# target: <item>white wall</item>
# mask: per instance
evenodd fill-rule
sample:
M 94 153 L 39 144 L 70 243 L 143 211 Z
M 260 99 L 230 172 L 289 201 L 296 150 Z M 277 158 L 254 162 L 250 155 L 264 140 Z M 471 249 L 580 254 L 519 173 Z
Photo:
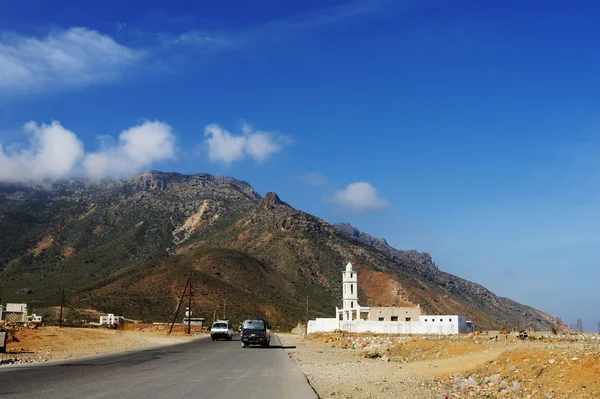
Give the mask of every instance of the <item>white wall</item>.
M 311 320 L 308 322 L 307 331 L 308 333 L 319 332 L 329 332 L 335 330 L 339 328 L 338 320 L 335 318 L 318 318 L 315 320 Z
M 27 313 L 27 306 L 26 304 L 18 303 L 7 303 L 6 308 L 6 312 L 20 312 Z
M 349 332 L 360 333 L 369 332 L 385 334 L 429 334 L 448 335 L 457 334 L 460 332 L 466 332 L 466 317 L 457 315 L 429 316 L 424 315 L 419 322 L 412 322 L 366 321 L 362 320 L 346 321 L 340 321 L 338 326 L 338 319 L 320 319 L 309 321 L 308 332 L 328 332 L 338 328 Z

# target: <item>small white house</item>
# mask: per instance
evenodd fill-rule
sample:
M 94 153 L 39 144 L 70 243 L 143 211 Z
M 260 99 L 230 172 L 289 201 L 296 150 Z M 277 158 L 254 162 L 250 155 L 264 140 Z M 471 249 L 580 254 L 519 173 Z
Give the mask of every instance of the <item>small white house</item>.
M 36 315 L 35 313 L 30 316 L 27 317 L 27 321 L 31 323 L 42 323 L 42 316 L 40 315 Z
M 112 325 L 124 323 L 124 317 L 122 316 L 116 316 L 113 314 L 109 314 L 106 316 L 101 316 L 100 319 L 99 324 L 102 325 Z

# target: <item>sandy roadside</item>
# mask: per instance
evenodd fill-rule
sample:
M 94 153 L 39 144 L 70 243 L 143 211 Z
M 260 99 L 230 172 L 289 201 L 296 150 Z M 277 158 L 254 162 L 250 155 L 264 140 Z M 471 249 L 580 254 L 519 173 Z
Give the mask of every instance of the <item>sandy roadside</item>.
M 52 360 L 75 358 L 98 354 L 157 346 L 170 345 L 195 339 L 203 335 L 195 335 L 189 336 L 181 334 L 174 334 L 170 336 L 163 332 L 120 331 L 105 329 L 75 328 L 44 327 L 37 329 L 24 329 L 17 331 L 15 335 L 18 341 L 10 342 L 7 346 L 7 353 L 0 354 L 0 364 L 7 364 L 37 362 Z
M 566 398 L 600 398 L 600 345 L 593 343 L 551 342 L 498 342 L 486 340 L 449 339 L 431 340 L 409 339 L 401 344 L 356 346 L 340 345 L 335 336 L 319 340 L 307 340 L 297 335 L 279 334 L 291 357 L 305 374 L 321 398 L 438 398 L 527 398 L 531 399 Z M 373 354 L 384 356 L 370 358 L 364 357 Z

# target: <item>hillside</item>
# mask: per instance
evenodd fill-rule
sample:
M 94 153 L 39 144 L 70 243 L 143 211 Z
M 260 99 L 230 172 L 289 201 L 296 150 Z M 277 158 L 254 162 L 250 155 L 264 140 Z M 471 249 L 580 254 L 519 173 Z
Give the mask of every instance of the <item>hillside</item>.
M 236 320 L 252 315 L 266 315 L 276 324 L 288 327 L 305 318 L 306 300 L 308 296 L 311 317 L 330 317 L 341 296 L 341 271 L 348 260 L 356 264 L 359 274 L 361 303 L 372 305 L 400 305 L 419 304 L 428 313 L 465 314 L 482 326 L 546 326 L 549 317 L 543 313 L 505 298 L 498 297 L 483 287 L 439 270 L 428 255 L 414 251 L 400 251 L 348 225 L 331 225 L 309 214 L 296 210 L 269 192 L 263 199 L 245 182 L 230 178 L 199 174 L 190 176 L 152 171 L 121 180 L 96 183 L 79 180 L 51 182 L 35 186 L 0 185 L 0 277 L 3 301 L 24 301 L 35 312 L 41 313 L 60 302 L 59 288 L 65 285 L 70 316 L 74 321 L 83 317 L 79 310 L 88 308 L 125 315 L 129 318 L 150 321 L 165 321 L 171 319 L 188 273 L 193 272 L 194 314 L 211 320 L 216 307 L 222 316 L 224 301 L 226 317 Z

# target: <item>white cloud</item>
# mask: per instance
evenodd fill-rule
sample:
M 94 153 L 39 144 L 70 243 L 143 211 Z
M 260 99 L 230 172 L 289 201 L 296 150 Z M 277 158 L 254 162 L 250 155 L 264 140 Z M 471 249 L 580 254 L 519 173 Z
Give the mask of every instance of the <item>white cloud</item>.
M 229 50 L 252 44 L 279 41 L 307 34 L 326 27 L 352 23 L 358 21 L 363 21 L 366 16 L 371 15 L 381 14 L 395 4 L 390 0 L 354 0 L 340 5 L 316 8 L 305 13 L 296 14 L 283 18 L 271 20 L 259 25 L 249 26 L 245 28 L 229 30 L 208 31 L 204 30 L 192 30 L 176 35 L 162 34 L 163 44 L 167 46 L 178 45 L 186 45 L 192 47 L 201 52 L 213 52 Z
M 88 154 L 83 162 L 83 166 L 88 176 L 95 179 L 107 177 L 117 177 L 139 171 L 155 162 L 167 160 L 175 158 L 175 138 L 169 125 L 158 121 L 147 121 L 142 124 L 123 131 L 119 136 L 117 144 L 112 144 L 106 136 L 99 136 L 101 147 L 99 152 Z
M 116 140 L 110 136 L 99 136 L 100 146 L 98 152 L 85 154 L 84 146 L 75 133 L 64 128 L 59 122 L 55 121 L 50 124 L 38 124 L 32 121 L 25 124 L 23 128 L 29 139 L 27 143 L 12 143 L 5 146 L 0 145 L 0 182 L 25 182 L 64 178 L 82 174 L 82 169 L 87 176 L 96 179 L 107 177 L 118 177 L 139 171 L 156 162 L 175 158 L 175 138 L 169 125 L 156 121 L 148 121 L 123 131 Z
M 216 124 L 212 124 L 205 127 L 204 132 L 205 136 L 211 136 L 205 141 L 208 145 L 208 156 L 211 161 L 219 161 L 230 165 L 232 162 L 241 160 L 245 157 L 244 148 L 246 144 L 246 136 L 233 136 L 226 130 Z
M 60 123 L 55 121 L 48 125 L 44 124 L 39 125 L 32 121 L 24 125 L 24 130 L 29 136 L 29 146 L 20 146 L 13 150 L 5 150 L 0 144 L 0 181 L 14 182 L 39 180 L 47 178 L 60 178 L 70 174 L 77 163 L 84 155 L 83 145 L 74 133 L 62 127 Z
M 375 211 L 384 209 L 389 207 L 389 203 L 379 197 L 375 188 L 369 182 L 356 182 L 348 185 L 345 189 L 336 191 L 333 198 L 333 202 L 347 209 L 360 212 L 367 211 Z
M 131 49 L 116 42 L 109 36 L 103 35 L 96 31 L 79 27 L 50 34 L 43 39 L 12 34 L 4 34 L 0 43 L 0 93 L 4 94 L 34 92 L 59 86 L 72 86 L 87 85 L 114 79 L 122 73 L 124 68 L 133 63 L 144 55 L 142 51 Z
M 224 163 L 228 165 L 236 161 L 240 161 L 248 157 L 260 162 L 265 161 L 273 154 L 280 151 L 285 146 L 291 144 L 291 139 L 273 132 L 259 131 L 253 131 L 252 127 L 246 123 L 242 127 L 242 134 L 238 135 L 234 135 L 217 124 L 212 124 L 205 127 L 204 132 L 208 139 L 204 140 L 208 147 L 208 156 L 211 161 L 220 162 Z
M 263 161 L 269 157 L 272 154 L 280 151 L 281 145 L 277 143 L 270 133 L 263 132 L 259 132 L 247 135 L 247 139 L 246 148 L 249 156 L 259 161 Z

